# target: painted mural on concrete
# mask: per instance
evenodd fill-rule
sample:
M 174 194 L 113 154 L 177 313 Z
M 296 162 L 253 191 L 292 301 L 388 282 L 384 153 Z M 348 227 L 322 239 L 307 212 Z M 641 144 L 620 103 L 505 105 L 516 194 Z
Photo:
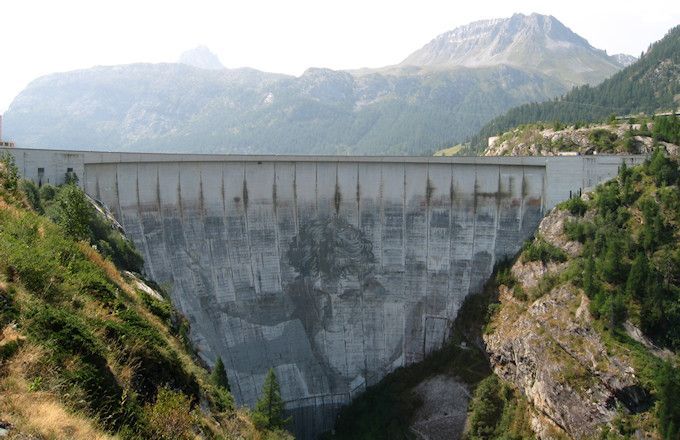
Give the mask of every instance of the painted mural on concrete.
M 298 434 L 306 438 L 331 428 L 339 407 L 399 366 L 418 361 L 442 344 L 465 296 L 480 289 L 498 259 L 516 252 L 543 216 L 544 167 L 412 163 L 262 162 L 212 163 L 88 164 L 86 190 L 109 205 L 145 256 L 150 277 L 171 286 L 173 301 L 191 321 L 191 336 L 208 363 L 222 356 L 238 403 L 252 405 L 257 400 L 268 367 L 274 367 Z

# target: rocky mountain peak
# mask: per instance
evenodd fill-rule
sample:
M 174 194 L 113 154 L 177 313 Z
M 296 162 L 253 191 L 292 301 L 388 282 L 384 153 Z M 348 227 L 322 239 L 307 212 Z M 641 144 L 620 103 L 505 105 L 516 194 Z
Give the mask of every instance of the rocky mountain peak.
M 626 67 L 634 63 L 638 58 L 632 55 L 621 53 L 617 54 L 611 55 L 611 58 L 615 60 L 617 63 L 624 67 Z
M 184 64 L 203 69 L 212 70 L 221 70 L 225 68 L 220 61 L 218 57 L 205 46 L 200 45 L 181 54 L 178 63 Z
M 616 60 L 609 57 L 604 51 L 593 48 L 586 39 L 576 34 L 554 17 L 535 13 L 530 15 L 518 14 L 505 18 L 477 21 L 454 29 L 438 36 L 422 48 L 408 56 L 400 65 L 405 65 L 442 68 L 457 66 L 471 67 L 492 66 L 505 64 L 526 68 L 532 68 L 548 74 L 556 74 L 573 83 L 587 83 L 597 79 L 592 73 L 598 72 L 597 78 L 601 78 L 603 71 L 610 75 L 621 67 Z

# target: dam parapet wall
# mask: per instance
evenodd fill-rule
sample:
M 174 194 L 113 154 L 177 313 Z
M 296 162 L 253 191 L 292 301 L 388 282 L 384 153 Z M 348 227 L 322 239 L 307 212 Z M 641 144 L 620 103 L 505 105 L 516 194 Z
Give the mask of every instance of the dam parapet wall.
M 175 306 L 191 320 L 191 337 L 201 356 L 211 364 L 219 355 L 224 361 L 233 394 L 240 404 L 254 405 L 269 367 L 275 368 L 287 409 L 294 415 L 296 434 L 307 439 L 332 428 L 339 407 L 398 367 L 419 361 L 446 341 L 449 328 L 466 296 L 479 291 L 498 261 L 515 254 L 536 229 L 545 212 L 557 203 L 616 175 L 623 160 L 630 165 L 643 161 L 642 156 L 498 157 L 437 158 L 425 157 L 237 156 L 75 152 L 70 151 L 10 149 L 23 176 L 42 183 L 62 183 L 67 171 L 75 173 L 86 192 L 109 207 L 145 258 L 147 275 L 169 288 Z

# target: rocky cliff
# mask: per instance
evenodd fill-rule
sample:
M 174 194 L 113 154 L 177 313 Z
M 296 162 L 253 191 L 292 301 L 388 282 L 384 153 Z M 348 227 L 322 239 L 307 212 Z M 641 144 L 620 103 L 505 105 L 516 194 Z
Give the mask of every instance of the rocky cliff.
M 611 348 L 601 336 L 589 310 L 589 300 L 582 290 L 567 281 L 561 282 L 569 263 L 531 261 L 523 262 L 521 258 L 512 267 L 511 272 L 516 282 L 513 286 L 501 285 L 500 290 L 500 310 L 490 322 L 490 332 L 484 336 L 493 369 L 498 376 L 516 386 L 532 405 L 532 425 L 538 438 L 552 438 L 560 432 L 576 439 L 591 438 L 600 434 L 603 427 L 610 425 L 622 411 L 634 414 L 648 405 L 648 396 L 641 386 L 629 354 Z M 568 240 L 563 233 L 563 223 L 574 219 L 566 212 L 559 209 L 551 212 L 541 223 L 537 234 L 548 243 L 561 249 L 571 257 L 578 257 L 582 251 L 580 243 Z

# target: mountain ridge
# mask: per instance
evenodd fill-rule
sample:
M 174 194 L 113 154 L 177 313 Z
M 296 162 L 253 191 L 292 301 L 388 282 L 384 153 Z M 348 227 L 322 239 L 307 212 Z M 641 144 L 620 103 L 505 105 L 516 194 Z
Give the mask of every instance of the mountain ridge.
M 476 132 L 488 120 L 519 104 L 550 99 L 568 90 L 574 81 L 554 77 L 538 69 L 502 64 L 471 67 L 461 65 L 444 67 L 395 65 L 372 71 L 339 71 L 312 67 L 298 77 L 264 72 L 249 68 L 212 70 L 175 63 L 104 66 L 46 76 L 33 81 L 13 102 L 5 115 L 6 133 L 20 145 L 38 147 L 192 152 L 299 154 L 429 154 L 439 148 L 457 143 Z M 596 80 L 603 79 L 610 72 L 605 68 Z M 524 16 L 516 16 L 515 21 L 529 20 Z
M 574 84 L 593 83 L 600 79 L 598 72 L 612 73 L 624 66 L 615 58 L 609 57 L 605 51 L 597 49 L 590 45 L 586 39 L 576 34 L 554 17 L 534 13 L 529 15 L 515 14 L 509 18 L 476 21 L 441 34 L 420 49 L 409 55 L 399 65 L 430 66 L 457 66 L 474 67 L 504 64 L 535 69 L 552 75 Z M 568 63 L 562 61 L 568 59 Z

